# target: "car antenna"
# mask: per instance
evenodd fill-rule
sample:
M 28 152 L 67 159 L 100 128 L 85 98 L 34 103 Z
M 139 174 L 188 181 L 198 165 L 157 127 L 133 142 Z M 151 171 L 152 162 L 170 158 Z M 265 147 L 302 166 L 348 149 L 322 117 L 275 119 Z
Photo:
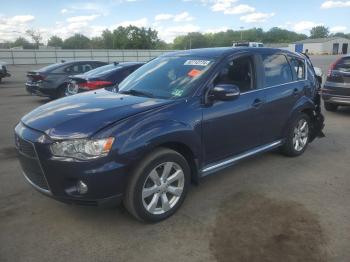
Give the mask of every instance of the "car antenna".
M 65 60 L 61 60 L 61 63 L 65 63 L 66 61 Z
M 116 66 L 120 63 L 115 61 L 114 64 L 114 66 Z

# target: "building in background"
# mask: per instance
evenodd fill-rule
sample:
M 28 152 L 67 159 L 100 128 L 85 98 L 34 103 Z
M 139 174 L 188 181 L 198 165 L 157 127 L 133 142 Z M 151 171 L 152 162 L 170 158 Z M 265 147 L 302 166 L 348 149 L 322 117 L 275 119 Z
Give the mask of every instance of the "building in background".
M 294 43 L 289 45 L 289 50 L 301 53 L 318 54 L 329 54 L 331 55 L 346 54 L 350 52 L 350 39 L 339 37 L 329 37 L 331 38 L 326 38 L 308 39 L 300 41 Z

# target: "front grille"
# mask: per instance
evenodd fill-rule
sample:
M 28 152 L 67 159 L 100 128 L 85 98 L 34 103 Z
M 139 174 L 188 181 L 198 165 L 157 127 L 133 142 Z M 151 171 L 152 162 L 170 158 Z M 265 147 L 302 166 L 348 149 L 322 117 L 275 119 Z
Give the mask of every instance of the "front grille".
M 49 188 L 45 177 L 40 165 L 39 160 L 36 154 L 34 146 L 31 142 L 27 141 L 16 135 L 16 145 L 19 152 L 19 158 L 21 166 L 25 175 L 30 182 L 36 186 L 40 188 L 45 190 L 49 190 Z

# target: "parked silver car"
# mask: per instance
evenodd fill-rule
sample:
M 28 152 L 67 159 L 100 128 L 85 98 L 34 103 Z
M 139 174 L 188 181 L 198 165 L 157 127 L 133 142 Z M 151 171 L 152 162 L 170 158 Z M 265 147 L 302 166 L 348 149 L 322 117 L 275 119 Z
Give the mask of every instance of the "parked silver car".
M 89 71 L 96 68 L 107 64 L 106 62 L 96 61 L 73 61 L 67 62 L 61 61 L 63 62 L 50 65 L 34 71 L 29 71 L 27 74 L 28 79 L 26 83 L 26 89 L 30 94 L 34 94 L 40 96 L 44 96 L 49 97 L 53 99 L 63 97 L 66 91 L 67 85 L 69 81 L 69 76 L 74 75 L 81 74 Z

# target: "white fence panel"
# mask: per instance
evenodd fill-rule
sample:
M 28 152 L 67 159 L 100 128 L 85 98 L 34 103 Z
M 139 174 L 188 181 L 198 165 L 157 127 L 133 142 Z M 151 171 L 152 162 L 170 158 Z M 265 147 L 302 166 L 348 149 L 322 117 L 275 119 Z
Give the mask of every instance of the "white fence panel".
M 63 60 L 67 61 L 74 60 L 96 60 L 108 62 L 125 62 L 140 61 L 145 62 L 151 59 L 161 55 L 165 53 L 171 52 L 174 50 L 104 50 L 106 49 L 94 50 L 87 49 L 79 50 L 16 50 L 0 49 L 0 61 L 3 61 L 9 64 L 41 64 L 54 63 L 59 62 Z

